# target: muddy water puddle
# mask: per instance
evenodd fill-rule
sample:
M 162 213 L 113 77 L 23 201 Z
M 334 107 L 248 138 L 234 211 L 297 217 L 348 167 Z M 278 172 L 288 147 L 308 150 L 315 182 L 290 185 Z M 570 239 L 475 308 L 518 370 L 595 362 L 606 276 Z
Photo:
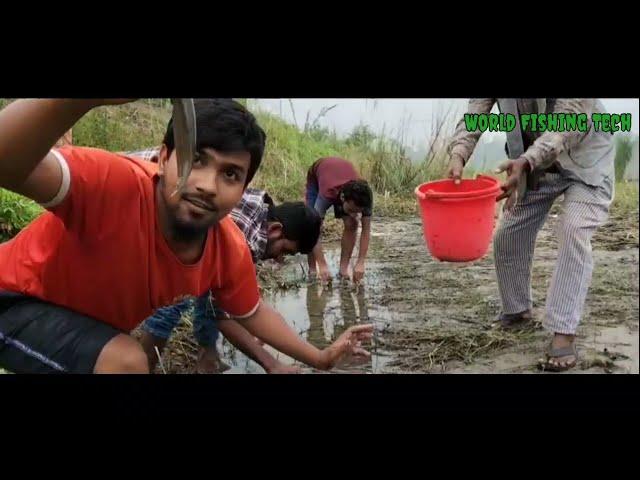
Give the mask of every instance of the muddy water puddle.
M 279 273 L 287 279 L 289 284 L 299 282 L 299 287 L 265 294 L 264 299 L 284 316 L 287 322 L 300 336 L 313 345 L 321 349 L 329 345 L 348 328 L 358 324 L 373 323 L 376 329 L 372 345 L 367 347 L 371 354 L 369 359 L 348 359 L 333 369 L 331 373 L 382 373 L 390 354 L 381 350 L 377 342 L 378 335 L 388 328 L 392 317 L 390 311 L 384 306 L 372 304 L 368 299 L 371 284 L 375 284 L 384 281 L 380 277 L 380 265 L 374 257 L 367 262 L 367 282 L 356 286 L 350 282 L 340 282 L 334 278 L 330 285 L 323 285 L 318 282 L 309 282 L 306 276 L 306 259 L 300 256 L 287 262 Z M 227 342 L 222 340 L 221 349 L 223 360 L 232 367 L 226 373 L 264 373 L 262 368 Z M 333 275 L 338 271 L 340 252 L 339 247 L 324 252 Z M 292 359 L 269 347 L 264 347 L 281 362 L 287 364 L 295 364 Z M 298 364 L 304 373 L 320 373 L 315 370 Z
M 495 317 L 501 310 L 491 248 L 485 257 L 477 262 L 458 264 L 438 262 L 431 257 L 425 247 L 419 220 L 382 219 L 374 223 L 364 284 L 357 288 L 334 281 L 330 288 L 306 283 L 306 257 L 290 258 L 278 273 L 288 286 L 297 286 L 284 291 L 276 289 L 263 295 L 285 318 L 295 331 L 318 348 L 326 347 L 349 326 L 369 322 L 374 323 L 376 329 L 371 358 L 364 362 L 349 362 L 334 369 L 333 373 L 533 373 L 551 337 L 542 327 L 545 299 L 557 256 L 557 247 L 553 230 L 556 219 L 552 217 L 539 235 L 532 270 L 532 289 L 536 321 L 532 331 L 514 335 L 494 333 Z M 595 267 L 592 284 L 578 334 L 580 365 L 570 373 L 638 373 L 638 248 L 630 241 L 617 250 L 603 239 L 594 240 Z M 226 373 L 263 373 L 263 369 L 222 340 L 220 350 L 231 369 Z M 332 273 L 337 273 L 340 253 L 339 243 L 327 247 L 326 254 Z M 283 363 L 293 363 L 291 359 L 271 350 Z M 320 373 L 307 368 L 304 373 Z

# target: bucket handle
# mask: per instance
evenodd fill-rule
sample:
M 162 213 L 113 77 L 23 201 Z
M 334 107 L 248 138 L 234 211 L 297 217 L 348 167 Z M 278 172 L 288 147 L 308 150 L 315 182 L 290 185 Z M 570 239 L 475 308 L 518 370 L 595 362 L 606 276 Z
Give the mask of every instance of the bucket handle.
M 433 199 L 431 200 L 435 200 L 443 202 L 467 202 L 477 200 L 483 200 L 487 198 L 493 197 L 496 198 L 499 196 L 499 192 L 494 192 L 496 193 L 492 193 L 481 196 L 470 198 L 439 198 Z
M 435 194 L 430 198 L 441 200 L 465 200 L 471 198 L 465 194 L 465 192 L 454 193 L 454 191 L 452 196 L 446 195 L 442 195 L 437 192 L 432 192 Z M 475 199 L 483 199 L 494 195 L 497 197 L 500 193 L 501 190 L 498 182 L 495 190 L 491 191 L 492 190 L 487 189 L 486 193 L 482 195 L 473 197 Z M 425 192 L 420 191 L 420 185 L 415 189 L 414 193 L 419 200 L 425 200 L 429 191 Z M 475 179 L 485 178 L 494 181 L 498 180 L 494 177 L 487 175 L 477 174 Z

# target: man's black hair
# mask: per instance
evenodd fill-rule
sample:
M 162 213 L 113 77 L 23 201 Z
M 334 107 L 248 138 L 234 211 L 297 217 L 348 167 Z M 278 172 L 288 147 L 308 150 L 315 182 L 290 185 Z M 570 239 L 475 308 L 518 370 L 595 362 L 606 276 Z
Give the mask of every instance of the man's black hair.
M 350 181 L 343 185 L 340 190 L 340 193 L 344 195 L 344 200 L 353 201 L 357 207 L 368 209 L 372 208 L 373 200 L 373 196 L 372 191 L 368 183 L 365 180 L 359 179 Z
M 286 239 L 297 242 L 299 252 L 305 254 L 310 253 L 318 241 L 320 234 L 322 220 L 319 214 L 313 209 L 307 206 L 302 202 L 286 202 L 279 205 L 269 205 L 267 220 L 280 222 L 283 226 L 283 234 Z
M 195 99 L 194 103 L 196 118 L 196 130 L 197 152 L 209 147 L 224 153 L 240 152 L 247 151 L 250 155 L 250 164 L 247 177 L 246 184 L 250 182 L 259 167 L 264 153 L 266 138 L 266 134 L 258 124 L 254 116 L 241 104 L 231 99 L 223 99 Z M 169 122 L 163 142 L 166 146 L 170 155 L 175 147 L 172 118 Z

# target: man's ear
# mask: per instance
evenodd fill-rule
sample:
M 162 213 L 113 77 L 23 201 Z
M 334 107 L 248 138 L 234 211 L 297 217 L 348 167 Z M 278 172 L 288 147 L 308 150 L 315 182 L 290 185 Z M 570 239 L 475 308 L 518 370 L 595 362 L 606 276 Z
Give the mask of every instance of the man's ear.
M 276 240 L 282 238 L 283 234 L 283 227 L 282 223 L 275 221 L 277 222 L 269 222 L 267 230 L 267 235 L 269 239 Z

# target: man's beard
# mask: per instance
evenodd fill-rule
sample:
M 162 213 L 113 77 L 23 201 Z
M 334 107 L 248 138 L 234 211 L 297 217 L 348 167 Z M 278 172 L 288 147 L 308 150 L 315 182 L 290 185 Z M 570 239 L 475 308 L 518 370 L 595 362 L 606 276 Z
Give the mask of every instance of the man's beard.
M 171 234 L 174 239 L 186 242 L 191 242 L 201 240 L 207 233 L 210 227 L 205 225 L 195 225 L 189 222 L 183 222 L 173 216 L 170 220 L 170 226 Z
M 175 240 L 188 243 L 196 242 L 205 238 L 209 228 L 216 225 L 199 225 L 189 222 L 185 222 L 176 217 L 174 212 L 170 210 L 169 205 L 164 199 L 164 193 L 159 193 L 163 196 L 163 200 L 168 219 L 168 225 L 171 237 Z M 165 191 L 164 177 L 159 177 L 159 188 L 161 192 Z

